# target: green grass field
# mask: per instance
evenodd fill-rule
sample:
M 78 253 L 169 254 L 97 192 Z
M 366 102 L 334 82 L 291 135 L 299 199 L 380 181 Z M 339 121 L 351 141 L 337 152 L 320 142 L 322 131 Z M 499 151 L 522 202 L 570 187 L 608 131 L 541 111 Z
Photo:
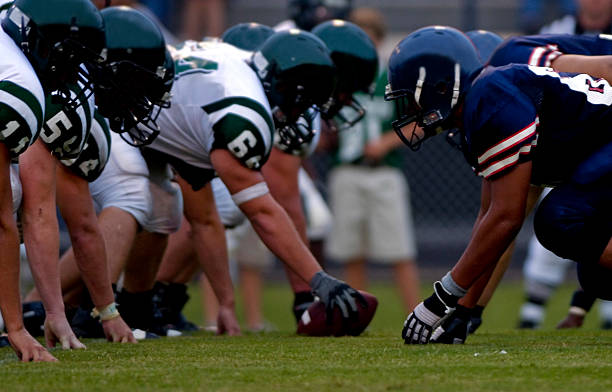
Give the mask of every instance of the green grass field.
M 9 348 L 0 350 L 0 391 L 153 391 L 158 390 L 283 391 L 287 390 L 304 391 L 392 391 L 396 390 L 417 391 L 612 391 L 612 332 L 598 330 L 598 314 L 594 310 L 581 330 L 555 331 L 554 324 L 564 316 L 573 287 L 566 286 L 553 298 L 543 329 L 536 331 L 518 331 L 514 329 L 522 296 L 520 284 L 503 284 L 496 294 L 490 307 L 486 310 L 484 323 L 480 330 L 463 346 L 404 346 L 399 336 L 404 315 L 391 287 L 377 285 L 370 290 L 379 297 L 380 306 L 371 326 L 361 337 L 331 338 L 308 338 L 296 336 L 289 312 L 290 297 L 286 286 L 269 287 L 265 293 L 265 311 L 267 319 L 278 328 L 278 332 L 250 334 L 235 338 L 219 337 L 203 332 L 188 336 L 145 341 L 135 345 L 114 345 L 99 341 L 85 341 L 89 349 L 82 351 L 52 351 L 61 362 L 50 364 L 21 364 Z M 186 311 L 191 319 L 200 321 L 199 302 L 195 293 Z

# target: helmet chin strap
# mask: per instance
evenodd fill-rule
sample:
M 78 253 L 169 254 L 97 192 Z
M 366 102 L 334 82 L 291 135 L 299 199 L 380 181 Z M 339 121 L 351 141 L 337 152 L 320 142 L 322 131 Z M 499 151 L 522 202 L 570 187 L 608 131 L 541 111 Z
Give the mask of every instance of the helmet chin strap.
M 420 104 L 420 97 L 424 83 L 424 82 L 426 75 L 426 71 L 425 67 L 421 66 L 419 69 L 419 78 L 416 83 L 416 86 L 414 94 L 416 104 Z
M 460 92 L 460 82 L 461 68 L 459 63 L 456 63 L 454 68 L 455 74 L 453 90 L 453 94 L 451 102 L 451 108 L 453 108 L 457 103 L 459 98 Z

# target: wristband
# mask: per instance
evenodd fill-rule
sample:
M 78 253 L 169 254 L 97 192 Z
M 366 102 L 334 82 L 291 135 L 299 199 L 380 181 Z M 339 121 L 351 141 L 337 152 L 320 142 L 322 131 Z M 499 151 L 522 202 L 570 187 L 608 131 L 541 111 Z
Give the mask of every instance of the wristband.
M 572 315 L 583 317 L 587 314 L 586 310 L 580 307 L 575 306 L 571 306 L 569 309 L 568 313 Z
M 99 311 L 96 307 L 92 310 L 91 315 L 94 319 L 99 317 L 101 321 L 107 321 L 119 317 L 120 315 L 117 309 L 117 306 L 115 302 L 113 302 Z

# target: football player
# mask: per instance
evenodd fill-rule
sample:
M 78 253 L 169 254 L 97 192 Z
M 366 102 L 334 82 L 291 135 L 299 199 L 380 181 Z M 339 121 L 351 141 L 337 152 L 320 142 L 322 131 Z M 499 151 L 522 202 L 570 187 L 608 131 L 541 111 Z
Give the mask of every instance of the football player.
M 400 138 L 413 149 L 417 149 L 424 140 L 443 131 L 454 130 L 451 136 L 458 137 L 466 160 L 483 179 L 481 206 L 469 245 L 453 269 L 434 285 L 434 294 L 418 305 L 405 321 L 402 336 L 406 344 L 428 344 L 432 332 L 456 306 L 458 302 L 479 279 L 485 279 L 519 231 L 524 219 L 530 184 L 555 187 L 537 208 L 534 223 L 536 234 L 543 245 L 560 256 L 579 262 L 580 266 L 606 271 L 612 267 L 612 254 L 610 216 L 612 134 L 598 131 L 600 125 L 612 121 L 612 88 L 602 77 L 605 71 L 599 62 L 584 56 L 576 58 L 579 64 L 567 64 L 573 55 L 558 57 L 571 70 L 585 69 L 592 63 L 591 74 L 561 73 L 544 66 L 557 57 L 554 49 L 531 52 L 536 65 L 516 64 L 482 69 L 474 46 L 464 34 L 454 28 L 434 26 L 415 31 L 398 44 L 390 58 L 387 99 L 396 101 L 399 112 L 394 127 Z M 597 40 L 601 52 L 609 54 L 612 42 L 602 37 Z
M 363 117 L 364 110 L 353 98 L 353 92 L 369 90 L 377 70 L 378 57 L 373 44 L 367 35 L 357 26 L 349 22 L 335 20 L 318 25 L 313 31 L 328 47 L 335 65 L 338 70 L 338 83 L 332 95 L 320 108 L 322 117 L 329 121 L 337 117 L 338 128 L 349 127 Z M 308 244 L 307 227 L 300 195 L 299 172 L 303 159 L 313 151 L 319 135 L 315 134 L 317 126 L 313 126 L 314 118 L 307 118 L 305 122 L 291 128 L 290 133 L 277 128 L 274 144 L 268 161 L 262 169 L 262 174 L 270 188 L 270 193 L 286 211 L 293 222 L 304 244 Z M 293 309 L 297 322 L 314 299 L 307 281 L 287 267 L 288 277 L 295 295 Z M 170 275 L 170 267 L 166 266 L 162 270 L 166 272 L 158 277 L 159 281 L 176 282 Z M 230 32 L 229 39 L 238 45 L 242 44 L 240 31 Z M 353 112 L 346 117 L 338 116 L 339 110 L 344 107 L 352 108 Z M 168 262 L 177 260 L 169 254 L 165 256 Z M 236 28 L 248 31 L 249 26 L 241 27 Z M 174 267 L 175 274 L 181 269 Z
M 544 66 L 551 67 L 559 72 L 575 70 L 579 67 L 586 73 L 598 76 L 606 77 L 605 65 L 609 58 L 600 56 L 610 54 L 610 48 L 607 41 L 595 36 L 544 35 L 538 36 L 513 37 L 507 40 L 494 51 L 489 60 L 489 64 L 493 66 L 501 66 L 512 63 L 523 63 L 536 66 Z M 468 321 L 473 322 L 469 315 L 474 313 L 474 308 L 480 315 L 493 293 L 509 263 L 512 251 L 510 248 L 498 264 L 494 272 L 492 271 L 469 290 L 467 296 L 461 299 L 453 316 L 448 318 L 438 330 L 432 341 L 447 343 L 462 343 L 467 335 L 467 330 L 475 331 L 474 325 L 468 326 Z M 529 191 L 526 214 L 532 210 L 543 188 L 532 186 Z M 594 300 L 588 300 L 585 294 L 576 296 L 578 305 L 588 309 Z
M 173 87 L 173 105 L 160 116 L 161 135 L 145 151 L 145 158 L 170 163 L 178 173 L 184 204 L 184 211 L 191 228 L 191 237 L 199 259 L 220 303 L 218 332 L 238 333 L 234 312 L 233 291 L 229 277 L 224 231 L 214 204 L 210 183 L 216 172 L 227 187 L 233 200 L 247 217 L 262 240 L 274 253 L 312 287 L 329 309 L 340 308 L 347 318 L 355 314 L 361 295 L 344 283 L 324 273 L 304 244 L 289 217 L 273 197 L 260 171 L 272 150 L 274 129 L 278 129 L 281 139 L 302 140 L 303 134 L 296 132 L 294 123 L 305 110 L 314 105 L 321 105 L 327 101 L 335 85 L 336 71 L 325 44 L 314 35 L 298 30 L 273 34 L 256 53 L 251 54 L 222 43 L 187 45 L 177 53 L 177 78 Z M 154 275 L 148 280 L 149 288 L 153 287 Z
M 93 73 L 96 80 L 95 91 L 99 112 L 85 147 L 74 152 L 67 149 L 68 141 L 81 140 L 74 134 L 78 124 L 88 131 L 90 123 L 80 122 L 78 116 L 69 121 L 64 116 L 63 131 L 55 127 L 57 114 L 48 121 L 49 135 L 46 139 L 48 148 L 62 161 L 58 173 L 57 200 L 71 236 L 73 249 L 62 258 L 62 288 L 65 293 L 73 292 L 79 288 L 83 263 L 93 263 L 104 270 L 96 272 L 94 281 L 84 273 L 82 275 L 102 324 L 104 334 L 111 341 L 134 341 L 133 337 L 127 326 L 111 327 L 121 319 L 116 310 L 107 270 L 106 239 L 108 249 L 114 253 L 110 263 L 111 279 L 116 282 L 130 246 L 130 226 L 135 230 L 136 222 L 130 217 L 148 214 L 148 183 L 137 176 L 133 179 L 134 171 L 139 171 L 138 160 L 142 161 L 137 149 L 130 148 L 119 142 L 110 171 L 91 188 L 100 206 L 124 206 L 122 199 L 133 198 L 134 185 L 140 195 L 126 207 L 129 217 L 116 210 L 107 211 L 100 220 L 104 233 L 100 228 L 92 202 L 88 183 L 98 179 L 103 172 L 110 153 L 110 136 L 101 131 L 108 127 L 101 114 L 109 118 L 110 128 L 134 146 L 150 143 L 159 132 L 155 122 L 161 106 L 168 106 L 169 91 L 173 76 L 173 64 L 166 50 L 163 37 L 155 24 L 140 12 L 127 7 L 111 7 L 103 10 L 102 15 L 106 25 L 107 59 L 104 65 L 96 68 Z M 100 307 L 100 299 L 96 290 L 103 280 L 110 296 L 110 303 Z M 113 232 L 118 225 L 126 236 L 119 238 Z M 111 169 L 118 166 L 129 169 L 123 172 Z M 133 315 L 125 314 L 128 324 Z M 116 189 L 126 185 L 133 187 Z
M 7 256 L 2 258 L 6 265 L 3 281 L 0 285 L 7 293 L 0 296 L 10 342 L 22 361 L 55 359 L 23 330 L 20 312 L 15 306 L 19 304 L 18 275 L 18 236 L 15 223 L 9 210 L 11 188 L 8 182 L 8 161 L 20 155 L 20 176 L 25 189 L 25 177 L 35 177 L 38 171 L 45 174 L 48 168 L 36 161 L 36 157 L 44 148 L 41 141 L 36 139 L 42 126 L 45 110 L 44 95 L 55 91 L 75 104 L 66 86 L 79 80 L 89 83 L 86 79 L 81 77 L 81 65 L 99 61 L 104 44 L 103 22 L 98 12 L 88 0 L 53 0 L 42 2 L 27 0 L 17 0 L 7 9 L 2 21 L 2 40 L 3 54 L 0 69 L 7 74 L 3 77 L 2 98 L 2 152 L 5 170 L 2 203 L 2 242 Z M 31 265 L 36 282 L 40 290 L 45 292 L 45 306 L 49 313 L 46 330 L 47 344 L 53 346 L 58 339 L 64 347 L 79 345 L 66 320 L 59 290 L 59 282 L 52 256 L 41 254 L 34 244 L 31 251 L 34 261 Z M 49 212 L 44 206 L 36 206 L 29 210 L 37 214 L 24 217 L 24 237 L 34 243 L 48 235 L 57 242 L 57 223 L 45 220 Z M 24 207 L 33 202 L 24 190 L 23 199 Z M 51 213 L 55 215 L 54 204 Z
M 189 239 L 190 226 L 188 221 L 183 217 L 180 229 L 169 237 L 168 245 L 157 274 L 153 297 L 162 316 L 160 322 L 182 331 L 197 330 L 197 325 L 186 320 L 182 313 L 183 308 L 189 299 L 187 292 L 187 284 L 200 269 L 194 250 Z M 254 246 L 262 249 L 256 254 L 249 252 L 250 263 L 247 271 L 239 261 L 240 280 L 249 279 L 251 284 L 243 283 L 243 290 L 247 287 L 260 287 L 261 283 L 260 268 L 266 263 L 267 249 L 262 245 L 243 214 L 232 200 L 229 191 L 218 177 L 210 181 L 220 219 L 225 228 L 228 247 L 228 255 L 232 258 L 239 246 Z M 252 52 L 259 48 L 274 32 L 273 28 L 257 23 L 242 23 L 231 27 L 222 34 L 221 41 L 246 51 Z M 259 289 L 254 293 L 244 293 L 246 320 L 249 330 L 257 330 L 261 324 L 261 311 L 258 306 L 249 305 L 259 303 L 260 299 L 258 295 Z M 204 291 L 207 329 L 216 330 L 216 322 L 218 310 L 218 304 L 208 282 L 203 278 L 201 287 Z M 210 42 L 210 37 L 202 40 Z

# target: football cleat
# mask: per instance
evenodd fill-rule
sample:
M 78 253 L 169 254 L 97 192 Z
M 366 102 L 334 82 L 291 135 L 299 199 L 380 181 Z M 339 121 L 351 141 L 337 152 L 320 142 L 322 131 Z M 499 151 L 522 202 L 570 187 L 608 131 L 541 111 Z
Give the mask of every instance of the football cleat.
M 153 291 L 153 301 L 160 313 L 160 317 L 158 321 L 160 324 L 169 326 L 169 328 L 181 331 L 192 332 L 200 329 L 196 324 L 186 319 L 182 311 L 189 298 L 187 291 L 187 285 L 175 283 L 166 284 L 161 282 L 156 282 Z
M 134 293 L 129 292 L 124 289 L 117 294 L 117 301 L 124 320 L 132 329 L 141 329 L 148 332 L 151 332 L 159 336 L 180 336 L 181 332 L 164 323 L 161 313 L 153 301 L 153 290 L 149 290 L 144 292 Z
M 39 337 L 44 335 L 44 324 L 46 315 L 44 307 L 41 301 L 35 301 L 31 302 L 24 302 L 22 305 L 23 320 L 26 330 L 34 337 Z

